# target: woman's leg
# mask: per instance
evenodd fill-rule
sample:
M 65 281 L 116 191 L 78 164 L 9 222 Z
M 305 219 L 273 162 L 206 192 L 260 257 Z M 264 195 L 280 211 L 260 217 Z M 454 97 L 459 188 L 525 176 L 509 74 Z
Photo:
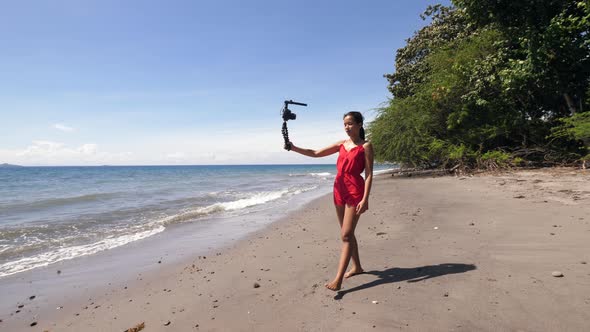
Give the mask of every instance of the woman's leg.
M 360 274 L 364 272 L 361 265 L 356 236 L 354 236 L 351 241 L 352 249 L 351 257 L 352 261 L 352 266 L 350 270 L 344 274 L 344 278 L 348 278 L 353 276 L 357 274 Z M 345 206 L 335 205 L 339 223 L 341 230 L 342 228 L 345 210 Z
M 360 260 L 357 240 L 355 235 L 353 235 L 351 239 L 351 248 L 352 250 L 351 254 L 352 266 L 350 270 L 344 274 L 344 278 L 349 278 L 355 275 L 360 274 L 364 272 L 361 265 Z M 358 215 L 357 217 L 357 224 L 358 222 Z
M 356 215 L 355 207 L 351 206 L 345 206 L 341 226 L 342 249 L 337 274 L 334 280 L 326 285 L 326 287 L 332 290 L 339 290 L 347 267 L 350 260 L 356 247 L 356 258 L 358 261 L 358 248 L 354 232 L 359 219 L 359 215 Z M 360 261 L 355 262 L 357 268 L 360 268 Z M 337 206 L 337 213 L 339 212 Z

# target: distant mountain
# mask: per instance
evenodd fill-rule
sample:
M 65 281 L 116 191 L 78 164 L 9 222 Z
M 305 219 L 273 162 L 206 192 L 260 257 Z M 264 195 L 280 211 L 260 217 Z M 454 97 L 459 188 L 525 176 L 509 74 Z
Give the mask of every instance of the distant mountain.
M 23 166 L 10 164 L 4 163 L 2 164 L 0 164 L 0 168 L 20 168 L 25 166 Z

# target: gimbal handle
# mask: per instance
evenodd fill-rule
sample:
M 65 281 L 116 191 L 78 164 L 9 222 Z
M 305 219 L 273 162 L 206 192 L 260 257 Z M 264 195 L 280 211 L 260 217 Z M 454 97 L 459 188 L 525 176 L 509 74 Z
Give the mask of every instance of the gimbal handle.
M 307 106 L 307 104 L 305 103 L 295 102 L 291 100 L 285 100 L 284 103 L 285 103 L 285 107 L 286 107 L 290 104 L 302 106 Z

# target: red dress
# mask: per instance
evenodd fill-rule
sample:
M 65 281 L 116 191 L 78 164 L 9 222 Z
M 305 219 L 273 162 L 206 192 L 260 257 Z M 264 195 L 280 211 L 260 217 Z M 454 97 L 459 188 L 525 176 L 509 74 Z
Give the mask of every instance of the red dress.
M 346 205 L 353 206 L 358 206 L 364 195 L 365 181 L 361 174 L 365 168 L 365 151 L 363 145 L 359 145 L 353 148 L 349 151 L 346 150 L 343 144 L 341 144 L 337 164 L 337 173 L 334 184 L 334 204 L 340 206 Z

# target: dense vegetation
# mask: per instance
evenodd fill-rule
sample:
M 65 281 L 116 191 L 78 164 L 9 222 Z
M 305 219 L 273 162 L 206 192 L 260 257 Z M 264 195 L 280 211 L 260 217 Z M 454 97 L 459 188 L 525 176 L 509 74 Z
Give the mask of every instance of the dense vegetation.
M 493 168 L 511 165 L 538 165 L 574 163 L 590 159 L 590 1 L 567 0 L 453 0 L 454 7 L 430 6 L 422 16 L 431 22 L 408 40 L 406 46 L 396 51 L 395 73 L 385 75 L 389 82 L 388 87 L 393 96 L 378 112 L 377 118 L 368 127 L 378 161 L 391 161 L 418 167 L 448 167 L 458 165 L 468 168 Z

